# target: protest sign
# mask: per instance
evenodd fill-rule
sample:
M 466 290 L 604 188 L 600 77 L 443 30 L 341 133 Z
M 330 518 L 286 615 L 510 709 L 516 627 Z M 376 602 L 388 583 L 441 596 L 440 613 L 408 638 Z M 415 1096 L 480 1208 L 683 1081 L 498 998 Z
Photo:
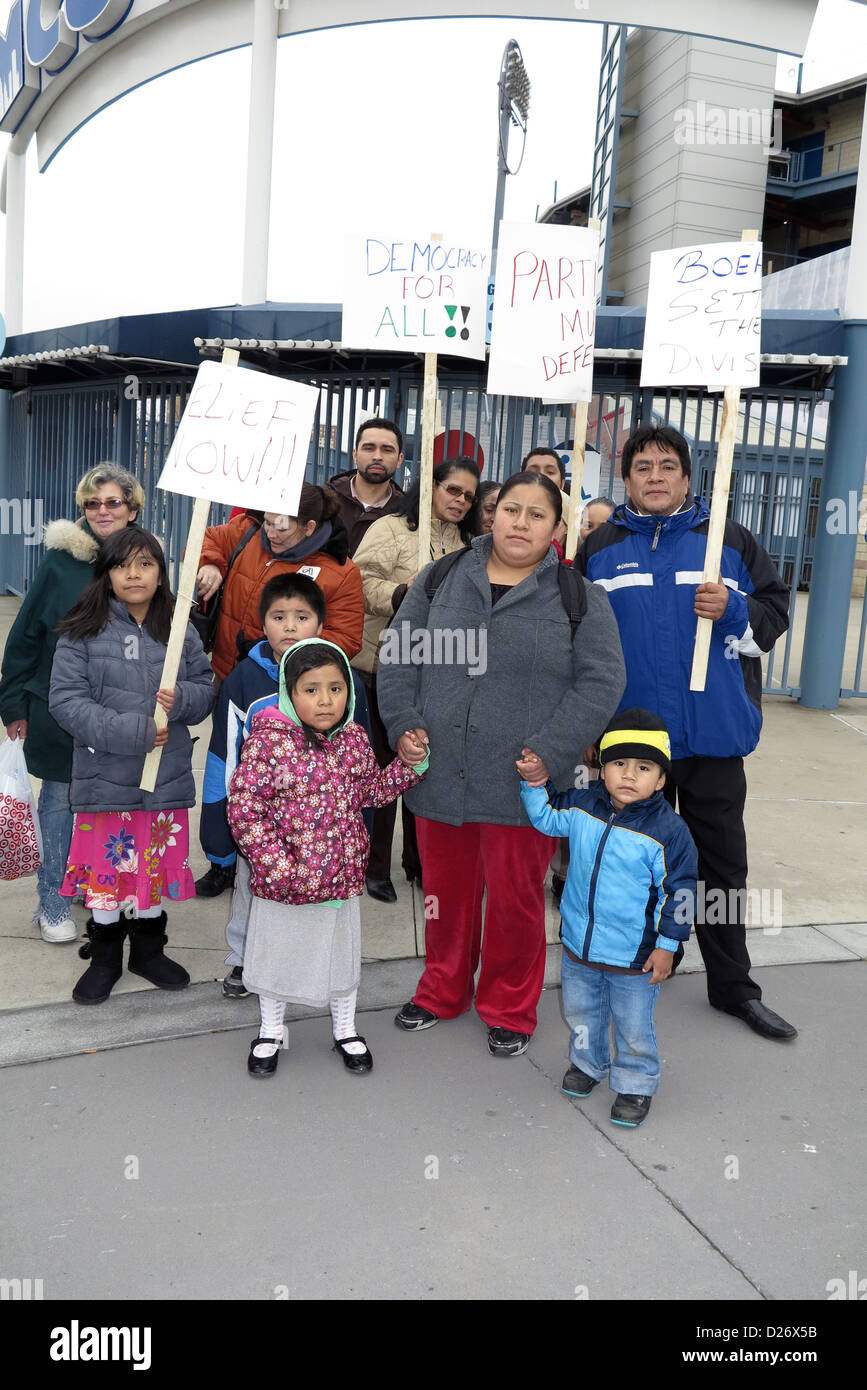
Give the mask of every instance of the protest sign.
M 238 367 L 239 352 L 224 348 L 221 363 L 202 362 L 158 483 L 161 488 L 196 498 L 181 571 L 169 639 L 159 688 L 175 688 L 196 586 L 196 580 L 211 500 L 296 516 L 318 394 L 313 387 Z M 157 746 L 146 756 L 139 786 L 149 792 L 155 788 L 163 747 Z M 154 715 L 157 731 L 167 727 L 167 714 L 158 703 Z
M 487 393 L 547 399 L 553 403 L 587 401 L 591 398 L 596 307 L 596 265 L 599 241 L 598 229 L 541 224 L 501 223 L 499 230 L 496 283 L 487 388 Z
M 308 455 L 308 449 L 319 392 L 312 386 L 221 362 L 202 362 L 157 486 L 187 496 L 296 516 Z
M 702 385 L 713 391 L 729 386 L 758 387 L 760 368 L 762 249 L 759 241 L 744 241 L 678 248 L 651 254 L 641 378 L 641 386 Z
M 413 351 L 484 359 L 485 354 L 486 298 L 490 260 L 489 250 L 467 240 L 428 236 L 417 238 L 350 236 L 345 241 L 345 274 L 341 345 L 350 348 Z

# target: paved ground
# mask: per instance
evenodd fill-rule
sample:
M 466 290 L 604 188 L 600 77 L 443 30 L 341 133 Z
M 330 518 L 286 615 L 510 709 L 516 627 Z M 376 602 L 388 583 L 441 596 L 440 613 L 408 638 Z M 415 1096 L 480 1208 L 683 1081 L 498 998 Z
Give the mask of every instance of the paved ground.
M 4 1273 L 41 1277 L 46 1299 L 226 1299 L 487 1299 L 827 1300 L 829 1281 L 864 1268 L 864 1069 L 846 1064 L 863 1052 L 864 964 L 852 962 L 758 970 L 767 1000 L 798 1021 L 802 1035 L 790 1044 L 766 1042 L 706 1005 L 702 975 L 676 978 L 662 990 L 659 1018 L 664 1083 L 644 1128 L 630 1132 L 609 1123 L 610 1094 L 601 1088 L 585 1101 L 570 1101 L 559 1092 L 567 1036 L 556 988 L 543 994 L 539 1029 L 524 1059 L 491 1059 L 475 1015 L 410 1037 L 392 1027 L 392 1008 L 366 1013 L 360 1021 L 377 1060 L 369 1078 L 350 1077 L 330 1049 L 329 1023 L 321 1017 L 294 1024 L 275 1078 L 256 1082 L 245 1074 L 251 1027 L 17 1067 L 4 1073 Z
M 682 970 L 662 991 L 659 1016 L 664 1082 L 645 1127 L 633 1133 L 610 1125 L 608 1093 L 570 1102 L 559 1093 L 567 1040 L 557 988 L 546 989 L 530 1054 L 508 1062 L 488 1057 L 483 1026 L 471 1016 L 411 1038 L 392 1028 L 392 1012 L 414 991 L 423 947 L 424 903 L 393 870 L 400 900 L 388 909 L 365 898 L 360 1025 L 376 1055 L 373 1075 L 352 1079 L 332 1053 L 327 1020 L 296 1009 L 290 1050 L 267 1083 L 248 1079 L 244 1061 L 257 1024 L 256 1001 L 224 1002 L 214 981 L 222 974 L 228 897 L 177 905 L 170 920 L 174 952 L 195 982 L 181 995 L 163 994 L 127 975 L 105 1006 L 83 1010 L 69 1000 L 82 966 L 74 946 L 47 946 L 31 924 L 33 882 L 1 885 L 0 1049 L 5 1105 L 1 1279 L 42 1278 L 45 1300 L 116 1299 L 645 1299 L 680 1303 L 705 1298 L 732 1309 L 734 1300 L 828 1300 L 831 1289 L 866 1290 L 863 1023 L 867 935 L 864 856 L 867 801 L 867 709 L 855 700 L 823 713 L 774 697 L 767 699 L 763 740 L 749 762 L 750 885 L 757 893 L 749 946 L 767 1002 L 798 1024 L 801 1036 L 790 1045 L 761 1041 L 741 1024 L 707 1008 L 700 956 L 691 942 Z M 550 910 L 547 983 L 558 980 L 557 916 Z M 202 726 L 195 763 L 201 777 L 209 726 Z M 193 869 L 202 871 L 193 815 Z

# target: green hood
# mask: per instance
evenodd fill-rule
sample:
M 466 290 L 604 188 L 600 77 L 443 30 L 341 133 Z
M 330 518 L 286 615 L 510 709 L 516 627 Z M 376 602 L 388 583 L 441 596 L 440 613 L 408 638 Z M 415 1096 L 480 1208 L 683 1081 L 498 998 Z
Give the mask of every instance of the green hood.
M 344 673 L 348 686 L 348 695 L 346 707 L 343 717 L 327 735 L 330 739 L 354 718 L 355 704 L 355 690 L 352 671 L 345 653 L 336 645 L 319 637 L 302 640 L 294 644 L 283 655 L 280 665 L 278 706 L 281 713 L 301 727 L 301 723 L 285 685 L 285 667 L 287 659 L 304 647 L 313 645 L 327 648 L 334 653 L 334 661 Z

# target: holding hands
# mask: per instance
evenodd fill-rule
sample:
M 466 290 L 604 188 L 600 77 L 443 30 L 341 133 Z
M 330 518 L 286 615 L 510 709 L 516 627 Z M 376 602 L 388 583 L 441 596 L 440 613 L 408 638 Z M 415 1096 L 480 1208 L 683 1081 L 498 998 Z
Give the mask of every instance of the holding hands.
M 429 740 L 427 731 L 417 728 L 403 733 L 398 740 L 396 751 L 399 759 L 405 766 L 412 767 L 423 761 L 427 754 Z
M 549 778 L 548 769 L 542 760 L 530 749 L 525 747 L 522 750 L 520 759 L 516 760 L 516 766 L 520 776 L 532 786 L 540 786 L 545 784 Z

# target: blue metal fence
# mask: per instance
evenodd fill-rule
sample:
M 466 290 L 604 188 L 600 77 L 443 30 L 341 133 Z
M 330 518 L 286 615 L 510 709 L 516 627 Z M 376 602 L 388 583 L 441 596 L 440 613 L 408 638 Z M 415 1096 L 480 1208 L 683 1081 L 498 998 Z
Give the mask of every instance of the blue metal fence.
M 9 416 L 11 471 L 10 496 L 41 501 L 44 520 L 74 515 L 74 486 L 83 472 L 102 460 L 113 459 L 138 476 L 147 497 L 142 521 L 164 541 L 172 583 L 176 584 L 193 501 L 160 491 L 155 485 L 189 394 L 193 374 L 178 372 L 93 384 L 31 389 L 14 395 Z M 729 515 L 752 531 L 769 552 L 792 590 L 792 617 L 798 589 L 809 586 L 824 454 L 824 423 L 831 392 L 767 389 L 743 393 L 733 472 Z M 350 466 L 357 424 L 373 415 L 392 417 L 405 435 L 404 487 L 416 476 L 421 449 L 422 379 L 416 363 L 397 370 L 379 372 L 343 370 L 308 376 L 320 393 L 308 459 L 307 477 L 319 484 Z M 473 437 L 462 445 L 483 462 L 483 477 L 501 480 L 517 470 L 524 455 L 537 443 L 568 449 L 573 441 L 570 408 L 484 394 L 479 372 L 471 367 L 440 381 L 438 427 L 447 433 Z M 622 501 L 624 492 L 618 469 L 623 442 L 639 419 L 670 422 L 691 441 L 694 490 L 710 498 L 721 398 L 701 391 L 655 393 L 600 377 L 589 411 L 587 445 L 599 455 L 599 491 Z M 798 673 L 793 669 L 793 623 L 785 640 L 768 659 L 766 685 L 777 693 L 798 694 Z M 17 593 L 26 590 L 41 556 L 41 546 L 18 546 L 5 552 L 6 587 Z M 861 688 L 867 609 L 865 605 L 853 686 L 846 694 L 867 695 Z M 212 525 L 226 518 L 228 508 L 213 507 Z

